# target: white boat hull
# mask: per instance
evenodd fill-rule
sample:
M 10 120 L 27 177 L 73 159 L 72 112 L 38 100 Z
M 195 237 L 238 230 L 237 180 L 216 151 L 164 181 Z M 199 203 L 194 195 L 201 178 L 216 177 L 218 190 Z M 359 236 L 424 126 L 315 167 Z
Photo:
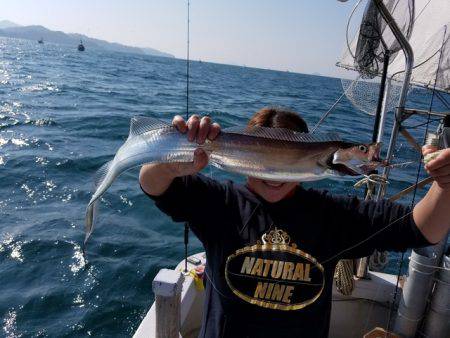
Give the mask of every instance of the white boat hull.
M 369 272 L 370 279 L 358 279 L 355 283 L 355 288 L 351 296 L 343 296 L 334 289 L 329 338 L 340 338 L 361 337 L 376 327 L 386 327 L 389 319 L 389 308 L 396 283 L 396 276 L 383 273 Z M 185 338 L 197 337 L 201 324 L 204 299 L 204 292 L 197 289 L 193 277 L 187 275 L 184 280 L 181 298 L 181 336 Z M 134 338 L 148 338 L 155 337 L 156 319 L 154 303 L 134 334 Z M 192 256 L 199 259 L 204 264 L 206 260 L 203 252 Z M 181 272 L 184 268 L 184 260 L 174 269 Z M 188 262 L 188 271 L 198 266 Z

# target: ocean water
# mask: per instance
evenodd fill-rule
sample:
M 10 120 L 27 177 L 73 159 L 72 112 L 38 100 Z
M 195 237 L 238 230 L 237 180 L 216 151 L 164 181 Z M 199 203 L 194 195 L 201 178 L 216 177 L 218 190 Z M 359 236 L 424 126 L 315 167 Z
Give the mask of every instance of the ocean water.
M 130 118 L 135 115 L 153 116 L 169 121 L 174 114 L 186 114 L 186 64 L 183 60 L 90 50 L 80 53 L 74 47 L 49 44 L 38 45 L 35 41 L 0 39 L 0 337 L 39 337 L 92 336 L 119 337 L 132 335 L 153 301 L 151 283 L 159 268 L 174 267 L 183 257 L 183 225 L 172 223 L 139 189 L 137 169 L 127 172 L 116 181 L 102 200 L 97 226 L 89 245 L 89 265 L 84 261 L 81 250 L 85 208 L 90 198 L 93 174 L 100 166 L 111 158 L 127 137 Z M 284 106 L 300 112 L 311 127 L 342 93 L 340 79 L 201 62 L 191 62 L 190 113 L 209 114 L 224 127 L 242 124 L 257 110 L 268 105 Z M 345 98 L 322 126 L 321 131 L 338 131 L 346 140 L 370 141 L 373 117 L 358 111 Z M 416 180 L 417 165 L 393 170 L 389 193 L 398 191 Z M 307 185 L 343 194 L 363 194 L 353 188 L 353 181 L 325 180 Z M 396 161 L 417 160 L 417 154 L 409 147 L 404 139 L 400 139 L 396 153 Z M 415 90 L 410 96 L 410 105 L 428 108 L 431 95 Z M 207 167 L 205 173 L 219 179 L 244 179 Z M 189 253 L 201 251 L 199 241 L 191 235 Z M 414 126 L 427 121 L 423 118 L 415 118 L 408 122 Z M 423 138 L 423 126 L 412 130 L 415 136 Z M 390 266 L 391 271 L 396 272 L 396 264 L 394 260 Z M 411 196 L 402 199 L 404 203 L 411 203 Z M 390 113 L 388 131 L 393 119 Z

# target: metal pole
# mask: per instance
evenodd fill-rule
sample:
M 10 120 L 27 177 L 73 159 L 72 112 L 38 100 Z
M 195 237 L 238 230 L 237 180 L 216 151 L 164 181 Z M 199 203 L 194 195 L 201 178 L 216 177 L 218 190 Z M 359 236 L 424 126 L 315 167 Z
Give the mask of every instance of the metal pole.
M 399 131 L 401 126 L 406 100 L 414 62 L 414 53 L 409 43 L 403 34 L 390 13 L 384 5 L 382 0 L 373 0 L 380 13 L 399 43 L 405 55 L 405 75 L 397 108 L 395 114 L 395 119 L 386 156 L 386 160 L 390 162 L 392 158 Z M 390 171 L 390 167 L 388 166 L 383 169 L 383 177 L 388 178 Z M 383 197 L 385 192 L 383 188 L 380 188 L 376 197 L 379 199 Z
M 402 120 L 410 79 L 414 61 L 413 51 L 407 40 L 401 31 L 390 13 L 386 8 L 382 0 L 373 0 L 378 10 L 398 41 L 405 55 L 405 63 L 406 65 L 405 76 L 399 101 L 395 117 L 395 121 L 386 157 L 386 158 L 389 163 L 392 157 Z M 367 256 L 358 261 L 357 276 L 363 278 L 367 272 Z M 377 140 L 380 133 L 379 129 L 383 130 L 384 126 L 380 124 L 381 120 L 378 116 L 378 121 L 374 122 L 379 124 L 377 128 L 375 123 L 373 138 Z M 386 79 L 388 62 L 385 62 L 383 69 L 383 75 L 384 79 L 382 79 L 383 93 L 384 95 L 384 85 Z M 384 195 L 384 186 L 379 187 L 375 200 L 380 200 Z M 385 167 L 383 171 L 383 176 L 387 179 L 390 167 Z M 383 100 L 379 100 L 377 110 L 377 116 L 378 114 L 378 109 L 381 107 Z M 385 123 L 385 119 L 383 117 L 383 124 Z
M 430 309 L 427 315 L 424 331 L 425 337 L 430 337 L 443 338 L 448 337 L 448 333 L 450 332 L 450 255 L 445 255 L 441 264 L 441 268 L 436 278 L 436 283 L 432 297 Z
M 400 303 L 395 324 L 395 332 L 406 338 L 411 338 L 415 337 L 416 332 L 424 313 L 427 303 L 429 293 L 433 283 L 433 278 L 438 258 L 432 246 L 427 248 L 414 249 L 412 252 L 409 265 L 408 278 L 404 284 Z
M 385 51 L 383 63 L 383 70 L 380 85 L 379 96 L 378 101 L 373 130 L 372 142 L 377 142 L 380 126 L 381 116 L 383 105 L 385 94 L 385 90 L 387 75 L 388 68 L 390 57 L 390 52 L 387 48 Z
M 389 97 L 391 88 L 391 79 L 390 77 L 387 81 L 385 89 L 385 93 L 384 95 L 380 121 L 378 133 L 376 142 L 381 143 L 383 138 L 385 123 L 387 114 L 388 104 Z

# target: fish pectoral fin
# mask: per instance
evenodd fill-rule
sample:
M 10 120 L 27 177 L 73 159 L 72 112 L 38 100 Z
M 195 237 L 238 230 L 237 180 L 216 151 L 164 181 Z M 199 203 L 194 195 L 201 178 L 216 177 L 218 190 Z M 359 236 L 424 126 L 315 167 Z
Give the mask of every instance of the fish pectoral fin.
M 321 168 L 333 169 L 334 159 L 334 153 L 328 156 L 324 156 L 318 159 L 317 162 L 318 166 L 323 167 Z

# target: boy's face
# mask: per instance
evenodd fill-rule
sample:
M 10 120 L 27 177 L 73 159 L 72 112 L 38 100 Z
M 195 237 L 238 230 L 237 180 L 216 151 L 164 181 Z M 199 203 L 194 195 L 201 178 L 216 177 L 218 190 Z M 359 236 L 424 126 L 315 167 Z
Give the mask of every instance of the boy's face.
M 252 191 L 260 196 L 268 202 L 273 203 L 277 202 L 291 195 L 295 189 L 298 183 L 294 182 L 280 182 L 264 180 L 259 179 L 251 177 L 247 177 L 247 185 Z

